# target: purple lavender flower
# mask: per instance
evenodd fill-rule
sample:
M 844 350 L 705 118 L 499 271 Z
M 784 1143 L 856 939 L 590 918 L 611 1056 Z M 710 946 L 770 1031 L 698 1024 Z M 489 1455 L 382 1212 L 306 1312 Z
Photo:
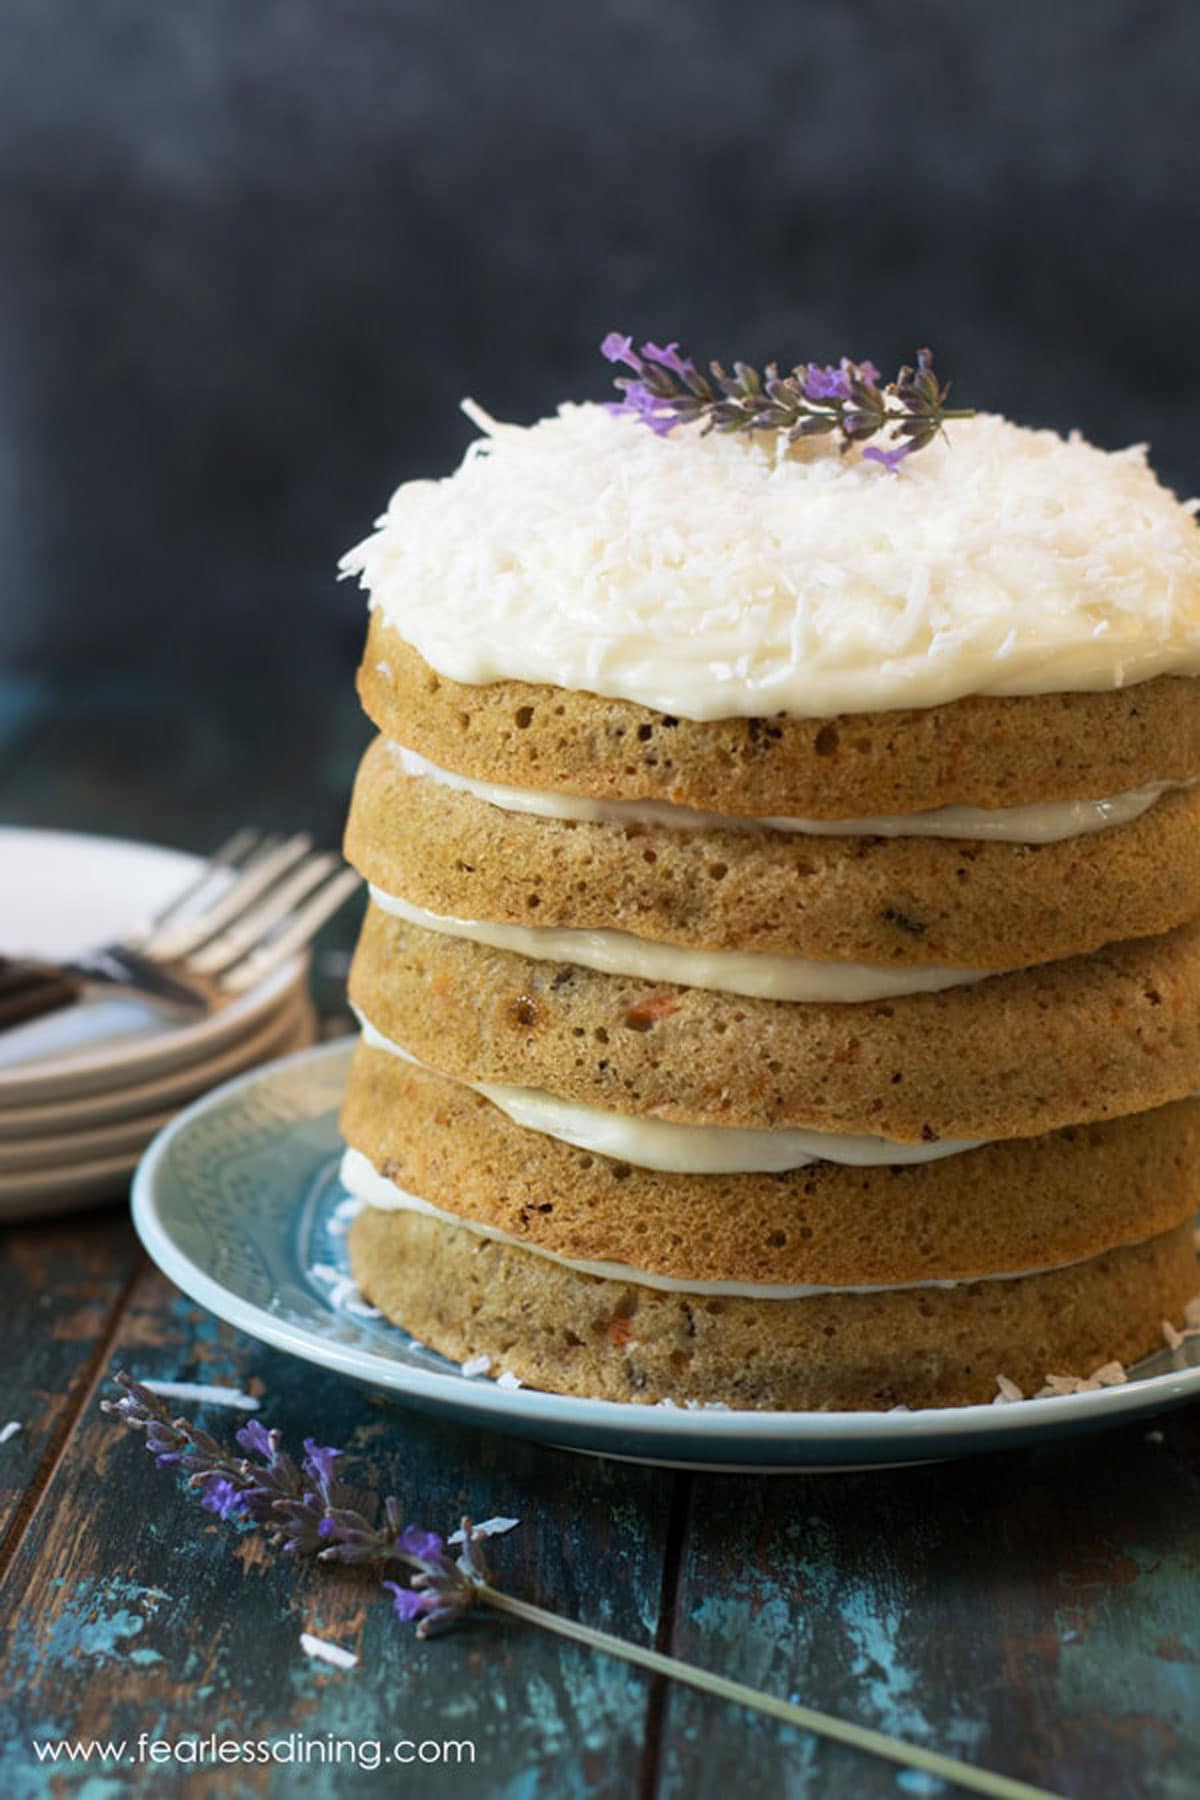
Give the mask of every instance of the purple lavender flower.
M 872 446 L 861 451 L 863 459 L 879 463 L 892 473 L 896 473 L 900 465 L 916 446 L 911 442 L 905 442 L 891 449 L 882 449 Z
M 444 1558 L 444 1541 L 441 1536 L 420 1526 L 410 1525 L 403 1530 L 395 1540 L 395 1549 L 422 1561 L 438 1565 Z
M 689 359 L 684 359 L 679 353 L 679 346 L 676 341 L 664 346 L 659 346 L 651 342 L 642 344 L 641 355 L 645 360 L 655 363 L 668 370 L 687 384 L 696 376 L 695 364 Z
M 304 1470 L 321 1490 L 321 1496 L 327 1500 L 335 1481 L 333 1463 L 344 1453 L 337 1448 L 318 1445 L 313 1438 L 304 1438 L 305 1451 Z
M 850 397 L 849 379 L 845 366 L 839 367 L 809 363 L 805 372 L 804 391 L 807 398 L 818 401 L 829 399 L 845 400 Z
M 385 1581 L 382 1585 L 393 1593 L 395 1615 L 402 1621 L 409 1622 L 434 1609 L 439 1603 L 439 1596 L 432 1590 L 418 1591 L 410 1587 L 391 1581 Z
M 231 1480 L 223 1476 L 215 1476 L 207 1479 L 203 1484 L 202 1506 L 226 1521 L 242 1512 L 242 1497 L 240 1491 Z
M 602 355 L 612 363 L 624 363 L 640 375 L 643 366 L 642 361 L 634 352 L 632 336 L 624 336 L 616 331 L 610 331 L 603 340 L 600 347 Z
M 332 1528 L 326 1532 L 328 1520 L 318 1515 L 301 1501 L 281 1497 L 270 1505 L 261 1521 L 272 1533 L 272 1542 L 284 1553 L 303 1557 L 321 1554 L 327 1538 L 333 1535 Z
M 404 1621 L 418 1620 L 416 1635 L 422 1639 L 438 1634 L 468 1615 L 476 1604 L 477 1594 L 473 1582 L 461 1575 L 452 1565 L 448 1565 L 448 1579 L 443 1582 L 421 1574 L 415 1575 L 411 1586 L 406 1588 L 390 1581 L 382 1584 L 393 1592 L 396 1617 Z
M 265 1458 L 271 1458 L 274 1449 L 271 1432 L 257 1419 L 253 1419 L 236 1431 L 235 1436 L 237 1443 L 247 1451 Z
M 155 1456 L 156 1466 L 161 1468 L 180 1463 L 187 1451 L 183 1441 L 171 1427 L 152 1420 L 145 1427 L 146 1448 Z
M 144 1433 L 146 1448 L 155 1458 L 157 1467 L 181 1465 L 190 1470 L 203 1462 L 203 1453 L 197 1458 L 197 1448 L 212 1441 L 182 1420 L 173 1419 L 161 1398 L 123 1372 L 117 1378 L 123 1392 L 116 1401 L 101 1401 L 101 1409 Z
M 804 376 L 804 393 L 806 398 L 817 401 L 830 400 L 847 401 L 851 399 L 851 381 L 856 380 L 863 384 L 874 385 L 879 382 L 880 372 L 869 359 L 857 364 L 844 356 L 837 366 L 808 363 Z
M 625 400 L 607 404 L 607 409 L 614 417 L 633 417 L 650 426 L 658 436 L 667 435 L 680 421 L 678 414 L 669 406 L 665 408 L 662 399 L 654 394 L 643 381 L 629 381 L 625 387 Z

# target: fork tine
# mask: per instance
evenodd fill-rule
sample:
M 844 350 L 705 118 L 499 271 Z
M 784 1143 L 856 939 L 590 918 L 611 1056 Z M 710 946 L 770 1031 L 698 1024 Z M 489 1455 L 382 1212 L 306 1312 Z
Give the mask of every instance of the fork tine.
M 242 992 L 255 985 L 306 944 L 361 883 L 362 878 L 352 868 L 342 868 L 302 906 L 285 928 L 227 971 L 221 981 L 222 987 L 231 992 Z
M 146 922 L 144 936 L 148 939 L 165 927 L 209 882 L 216 873 L 235 864 L 262 840 L 263 834 L 255 828 L 246 827 L 236 832 L 209 857 L 197 875 L 158 912 Z
M 234 881 L 211 906 L 192 919 L 182 921 L 161 936 L 154 936 L 145 949 L 161 960 L 171 960 L 190 954 L 227 926 L 290 870 L 312 847 L 308 834 L 298 834 L 285 841 L 270 840 L 252 854 Z
M 188 968 L 195 973 L 215 976 L 239 961 L 265 939 L 270 931 L 294 911 L 300 901 L 340 864 L 340 859 L 334 852 L 323 852 L 306 858 L 283 880 L 270 889 L 264 898 L 244 912 L 229 927 L 207 943 L 189 959 Z

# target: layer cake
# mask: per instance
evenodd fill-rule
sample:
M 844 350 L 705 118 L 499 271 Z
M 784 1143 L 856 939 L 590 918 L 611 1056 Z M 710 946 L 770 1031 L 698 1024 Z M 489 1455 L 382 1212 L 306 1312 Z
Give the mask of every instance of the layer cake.
M 1200 1076 L 1200 567 L 1193 511 L 1158 485 L 1140 449 L 1114 454 L 986 416 L 964 420 L 896 472 L 820 440 L 791 445 L 777 433 L 657 435 L 598 406 L 577 406 L 527 429 L 490 422 L 453 477 L 400 488 L 374 536 L 345 559 L 373 606 L 359 692 L 379 735 L 362 761 L 351 805 L 346 852 L 372 889 L 349 989 L 363 1026 L 343 1111 L 346 1185 L 363 1201 L 349 1240 L 360 1289 L 426 1345 L 542 1387 L 612 1399 L 794 1409 L 926 1406 L 991 1400 L 1001 1375 L 1024 1390 L 1148 1353 L 1199 1288 L 1193 1242 Z

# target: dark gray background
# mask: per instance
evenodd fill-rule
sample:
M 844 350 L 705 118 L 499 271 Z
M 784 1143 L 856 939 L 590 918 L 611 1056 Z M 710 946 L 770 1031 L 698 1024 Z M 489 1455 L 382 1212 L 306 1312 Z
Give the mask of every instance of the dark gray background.
M 888 368 L 928 340 L 961 398 L 1034 422 L 1081 427 L 1107 446 L 1150 437 L 1163 475 L 1187 493 L 1200 489 L 1196 112 L 1200 11 L 1186 0 L 908 0 L 596 0 L 587 5 L 510 0 L 6 0 L 0 75 L 0 659 L 16 674 L 139 671 L 186 679 L 339 682 L 354 659 L 363 620 L 357 592 L 333 580 L 336 556 L 363 532 L 401 477 L 449 470 L 467 439 L 460 394 L 518 420 L 608 387 L 594 344 L 612 326 L 727 358 L 869 356 Z

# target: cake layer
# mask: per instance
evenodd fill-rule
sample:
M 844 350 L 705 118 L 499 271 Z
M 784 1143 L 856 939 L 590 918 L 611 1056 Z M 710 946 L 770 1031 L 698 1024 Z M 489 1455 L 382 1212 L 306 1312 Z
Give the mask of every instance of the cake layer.
M 754 1129 L 682 1123 L 584 1105 L 533 1087 L 473 1081 L 470 1085 L 521 1127 L 540 1132 L 612 1160 L 676 1174 L 777 1173 L 821 1160 L 864 1168 L 935 1160 L 979 1147 L 976 1140 L 941 1139 L 906 1143 L 878 1136 L 778 1128 Z M 360 1012 L 362 1042 L 404 1062 L 425 1067 L 407 1051 L 380 1031 Z
M 545 1252 L 574 1260 L 614 1263 L 687 1281 L 846 1286 L 954 1280 L 1064 1265 L 1161 1232 L 1191 1216 L 1200 1198 L 1200 1101 L 1189 1100 L 1124 1119 L 1001 1144 L 910 1167 L 851 1168 L 820 1162 L 782 1174 L 680 1175 L 631 1166 L 515 1124 L 488 1099 L 463 1085 L 360 1043 L 353 1060 L 341 1120 L 343 1136 L 382 1176 L 441 1210 Z
M 798 1410 L 886 1409 L 988 1402 L 1000 1373 L 1033 1392 L 1049 1373 L 1086 1375 L 1111 1359 L 1130 1364 L 1162 1343 L 1161 1320 L 1178 1323 L 1199 1282 L 1190 1221 L 1147 1240 L 1047 1274 L 955 1286 L 777 1300 L 691 1297 L 578 1273 L 533 1251 L 498 1242 L 420 1214 L 364 1208 L 354 1220 L 348 1237 L 353 1274 L 363 1294 L 417 1339 L 457 1361 L 487 1354 L 494 1366 L 540 1388 L 614 1400 L 715 1402 L 743 1408 Z
M 741 816 L 794 814 L 815 819 L 915 812 L 951 805 L 998 807 L 1114 795 L 1165 779 L 1187 780 L 1200 772 L 1200 679 L 1164 675 L 1115 691 L 972 697 L 926 708 L 801 719 L 779 715 L 698 722 L 586 692 L 508 680 L 473 686 L 438 675 L 376 610 L 372 616 L 358 683 L 363 706 L 381 733 L 446 768 L 487 782 L 608 798 L 650 798 Z
M 389 743 L 377 738 L 359 768 L 347 829 L 346 856 L 370 883 L 435 914 L 534 927 L 623 931 L 655 943 L 902 966 L 944 965 L 969 970 L 1011 969 L 1081 954 L 1113 941 L 1161 934 L 1200 913 L 1200 788 L 1164 795 L 1132 822 L 1047 845 L 894 838 L 816 838 L 769 831 L 683 830 L 558 820 L 508 812 L 465 792 L 405 772 Z
M 1149 1110 L 1200 1089 L 1200 925 L 944 992 L 855 1006 L 798 1005 L 631 980 L 497 950 L 414 927 L 370 906 L 350 975 L 350 997 L 378 1029 L 425 1064 L 463 1080 L 533 1086 L 592 1106 L 690 1123 L 766 1128 L 788 1126 L 899 1139 L 1032 1137 L 1068 1125 Z

